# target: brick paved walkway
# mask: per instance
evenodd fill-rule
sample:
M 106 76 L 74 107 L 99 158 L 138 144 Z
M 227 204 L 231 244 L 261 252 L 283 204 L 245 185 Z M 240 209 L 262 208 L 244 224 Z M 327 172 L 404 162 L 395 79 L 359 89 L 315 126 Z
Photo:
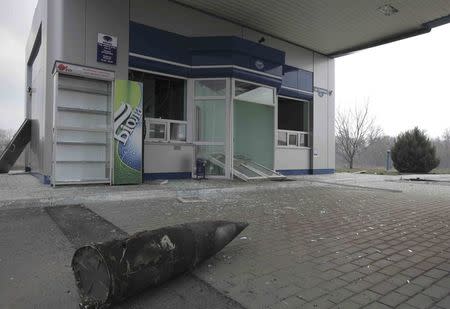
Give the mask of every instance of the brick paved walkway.
M 209 192 L 196 190 L 186 191 L 182 194 L 201 194 L 205 202 L 182 203 L 176 198 L 182 188 L 175 184 L 165 191 L 175 190 L 163 198 L 150 198 L 152 186 L 126 187 L 127 196 L 124 200 L 117 198 L 102 202 L 100 198 L 86 202 L 86 206 L 128 233 L 189 221 L 216 219 L 247 220 L 251 224 L 241 235 L 215 257 L 203 264 L 194 274 L 219 292 L 249 308 L 450 308 L 450 187 L 431 184 L 413 184 L 391 183 L 383 181 L 373 186 L 399 190 L 406 186 L 408 190 L 401 192 L 368 189 L 301 181 L 284 184 L 271 183 L 252 186 L 247 184 L 242 187 L 234 184 L 236 190 L 228 190 L 228 184 Z M 69 197 L 70 188 L 45 190 L 57 203 L 58 197 L 55 191 L 64 192 L 65 198 Z M 101 195 L 107 196 L 115 190 L 101 188 Z M 97 195 L 95 187 L 86 187 L 86 192 Z M 76 194 L 83 196 L 83 189 L 76 189 Z M 357 185 L 371 185 L 365 177 L 366 182 Z M 134 194 L 143 198 L 129 198 Z M 5 204 L 9 208 L 15 205 Z
M 197 276 L 248 308 L 396 308 L 450 308 L 450 228 L 450 198 L 425 198 L 418 194 L 409 194 L 312 184 L 294 189 L 289 188 L 231 194 L 220 194 L 209 198 L 203 203 L 180 203 L 174 199 L 156 200 L 127 204 L 115 203 L 89 205 L 92 209 L 129 233 L 152 227 L 204 219 L 217 219 L 248 220 L 251 224 L 243 234 L 220 253 L 195 272 Z

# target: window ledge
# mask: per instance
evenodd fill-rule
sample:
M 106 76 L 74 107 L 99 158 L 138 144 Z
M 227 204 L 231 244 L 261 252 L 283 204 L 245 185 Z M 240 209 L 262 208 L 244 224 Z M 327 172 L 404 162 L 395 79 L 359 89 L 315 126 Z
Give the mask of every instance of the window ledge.
M 281 149 L 285 149 L 302 150 L 310 150 L 311 148 L 312 147 L 302 146 L 277 146 L 275 147 Z
M 174 145 L 189 146 L 193 146 L 193 143 L 180 141 L 171 141 L 169 142 L 165 141 L 161 141 L 153 140 L 155 141 L 150 140 L 146 140 L 145 139 L 144 144 L 149 145 Z

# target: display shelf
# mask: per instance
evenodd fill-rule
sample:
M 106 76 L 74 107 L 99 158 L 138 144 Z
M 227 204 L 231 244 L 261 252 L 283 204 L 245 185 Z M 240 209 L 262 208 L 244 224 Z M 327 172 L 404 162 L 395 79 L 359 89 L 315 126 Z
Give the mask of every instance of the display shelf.
M 76 131 L 95 132 L 101 132 L 110 133 L 111 129 L 112 128 L 91 128 L 81 127 L 63 126 L 58 126 L 57 125 L 56 130 Z
M 105 142 L 88 142 L 70 141 L 57 141 L 56 144 L 61 145 L 72 145 L 89 146 L 107 146 L 109 145 Z
M 77 86 L 60 84 L 59 87 L 60 90 L 73 91 L 85 93 L 97 94 L 102 95 L 108 96 L 109 94 L 107 90 L 94 89 L 92 88 Z
M 108 111 L 100 110 L 84 108 L 77 108 L 61 106 L 58 106 L 58 111 L 68 112 L 81 113 L 95 114 L 104 115 L 108 115 L 111 113 Z

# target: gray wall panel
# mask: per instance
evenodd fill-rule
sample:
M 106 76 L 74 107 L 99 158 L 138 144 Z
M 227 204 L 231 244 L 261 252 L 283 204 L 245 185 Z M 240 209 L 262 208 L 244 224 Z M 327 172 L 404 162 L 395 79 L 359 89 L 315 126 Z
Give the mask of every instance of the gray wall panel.
M 144 146 L 144 172 L 147 173 L 181 172 L 191 172 L 192 168 L 193 152 L 193 146 L 189 145 L 181 145 L 177 151 L 174 144 L 162 144 L 146 143 Z
M 311 149 L 295 148 L 276 148 L 275 153 L 275 164 L 274 166 L 276 170 L 284 170 L 305 169 L 310 169 L 310 155 Z
M 127 0 L 91 0 L 87 1 L 86 12 L 86 19 L 85 54 L 86 56 L 85 65 L 115 71 L 117 79 L 128 79 L 128 58 L 129 36 L 129 4 Z M 97 62 L 97 41 L 98 33 L 103 33 L 118 37 L 117 65 L 111 65 Z
M 162 0 L 155 0 L 151 1 L 141 0 L 130 0 L 130 19 L 136 22 L 164 30 L 187 36 L 237 36 L 257 43 L 262 36 L 266 37 L 263 44 L 286 52 L 286 64 L 310 71 L 313 71 L 313 52 L 278 39 L 271 37 L 241 26 L 177 4 Z
M 323 169 L 328 168 L 328 147 L 327 143 L 328 129 L 328 96 L 324 94 L 321 98 L 315 91 L 313 102 L 313 169 Z M 314 86 L 318 87 L 327 88 L 328 82 L 328 58 L 319 54 L 314 53 Z
M 328 168 L 335 169 L 335 63 L 334 59 L 328 59 L 328 89 L 333 91 L 331 95 L 328 96 L 328 139 L 327 143 L 329 148 L 328 149 Z
M 175 3 L 163 0 L 154 0 L 150 1 L 144 0 L 130 0 L 130 19 L 136 22 L 168 31 L 187 36 L 228 36 L 233 35 L 238 36 L 242 36 L 242 30 L 240 26 L 211 16 Z

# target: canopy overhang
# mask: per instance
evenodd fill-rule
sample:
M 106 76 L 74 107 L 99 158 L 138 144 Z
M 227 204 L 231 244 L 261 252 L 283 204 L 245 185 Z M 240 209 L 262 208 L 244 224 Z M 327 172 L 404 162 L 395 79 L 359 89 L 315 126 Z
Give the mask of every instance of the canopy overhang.
M 331 57 L 336 57 L 360 50 L 388 43 L 410 37 L 430 32 L 432 28 L 450 22 L 450 0 L 410 0 L 406 1 L 396 0 L 389 1 L 381 0 L 276 0 L 172 0 L 172 1 L 249 28 L 270 36 L 281 39 Z

